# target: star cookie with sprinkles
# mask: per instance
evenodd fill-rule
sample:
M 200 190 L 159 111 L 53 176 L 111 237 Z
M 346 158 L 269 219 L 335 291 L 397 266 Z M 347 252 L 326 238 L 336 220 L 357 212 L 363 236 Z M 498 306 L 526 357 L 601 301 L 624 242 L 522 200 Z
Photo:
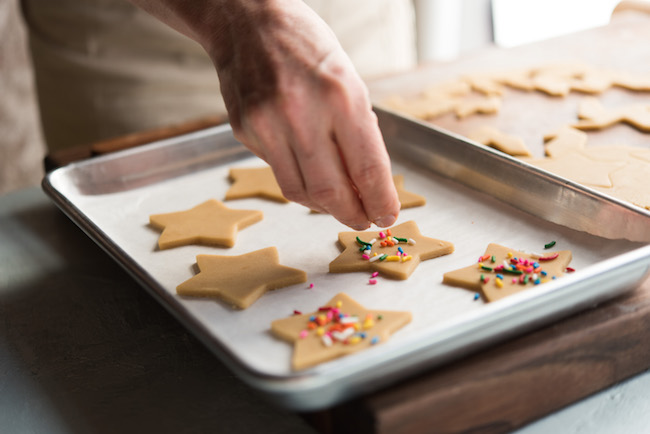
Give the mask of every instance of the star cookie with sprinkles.
M 230 200 L 255 197 L 267 199 L 282 203 L 287 203 L 290 201 L 284 197 L 270 166 L 255 168 L 231 168 L 229 172 L 229 179 L 233 182 L 225 196 L 225 200 Z
M 263 213 L 258 210 L 238 210 L 229 208 L 219 201 L 211 199 L 188 210 L 162 214 L 150 215 L 150 225 L 162 231 L 158 241 L 158 247 L 162 250 L 186 245 L 195 244 L 230 247 L 234 245 L 238 231 L 263 219 Z
M 307 274 L 301 270 L 280 265 L 278 251 L 274 246 L 237 256 L 209 255 L 197 255 L 198 274 L 177 286 L 177 294 L 184 296 L 218 298 L 238 308 L 243 309 L 247 308 L 267 291 L 285 287 L 295 284 L 307 282 Z
M 480 257 L 478 263 L 464 268 L 443 274 L 443 283 L 453 286 L 457 286 L 481 293 L 487 302 L 491 302 L 554 279 L 563 275 L 572 258 L 572 252 L 567 250 L 540 255 L 523 253 L 491 242 L 488 246 L 484 255 Z
M 363 350 L 385 341 L 396 331 L 403 327 L 411 321 L 412 317 L 411 312 L 369 310 L 365 308 L 344 293 L 340 293 L 315 312 L 308 314 L 297 314 L 290 317 L 273 321 L 271 325 L 271 332 L 277 337 L 293 344 L 292 369 L 297 370 L 303 370 L 325 362 Z
M 378 272 L 387 277 L 403 280 L 408 279 L 420 262 L 426 260 L 452 253 L 455 249 L 452 243 L 423 236 L 414 221 L 408 221 L 389 229 L 380 231 L 340 232 L 338 242 L 343 249 L 342 253 L 330 263 L 329 268 L 330 273 L 340 273 L 360 271 Z

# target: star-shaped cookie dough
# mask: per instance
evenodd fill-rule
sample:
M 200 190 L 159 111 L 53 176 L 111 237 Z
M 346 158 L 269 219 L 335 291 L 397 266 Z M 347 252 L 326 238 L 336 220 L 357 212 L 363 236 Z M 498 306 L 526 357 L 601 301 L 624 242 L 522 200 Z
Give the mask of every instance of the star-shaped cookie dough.
M 529 254 L 514 250 L 491 242 L 487 248 L 485 254 L 479 258 L 479 262 L 467 267 L 443 274 L 443 283 L 468 289 L 472 291 L 481 292 L 486 301 L 491 302 L 548 281 L 563 275 L 572 258 L 571 251 L 550 252 L 543 255 Z
M 211 199 L 188 210 L 163 214 L 150 215 L 150 224 L 154 227 L 162 230 L 157 246 L 162 250 L 190 244 L 212 245 L 230 247 L 234 245 L 238 231 L 263 219 L 263 213 L 258 210 L 237 210 L 226 207 L 222 202 Z
M 376 271 L 387 277 L 404 280 L 409 277 L 421 261 L 452 253 L 455 249 L 452 243 L 423 236 L 414 221 L 408 221 L 390 229 L 379 231 L 343 232 L 339 233 L 339 242 L 343 249 L 342 253 L 329 264 L 329 271 L 333 273 L 340 273 L 360 271 Z
M 304 271 L 279 264 L 279 256 L 276 247 L 269 247 L 238 256 L 202 255 L 197 255 L 197 265 L 200 271 L 195 276 L 177 286 L 177 293 L 182 296 L 209 297 L 218 298 L 236 307 L 243 309 L 248 307 L 267 291 L 306 282 L 307 276 Z
M 404 179 L 403 175 L 394 175 L 393 178 L 396 189 L 398 194 L 398 198 L 401 205 L 401 209 L 405 209 L 415 207 L 422 206 L 426 204 L 426 200 L 423 196 L 407 191 L 404 187 Z
M 526 146 L 523 140 L 519 137 L 505 133 L 498 129 L 489 125 L 485 125 L 480 128 L 471 132 L 469 138 L 489 147 L 492 147 L 511 156 L 532 156 L 531 152 Z
M 294 350 L 292 358 L 292 369 L 297 370 L 306 369 L 321 363 L 357 352 L 379 343 L 386 341 L 390 335 L 410 322 L 412 317 L 410 312 L 368 310 L 343 293 L 339 293 L 326 304 L 315 312 L 308 314 L 299 314 L 286 318 L 273 321 L 271 325 L 271 332 L 277 337 L 294 344 Z
M 287 204 L 289 200 L 285 198 L 270 166 L 256 168 L 231 168 L 229 172 L 229 177 L 233 184 L 226 193 L 225 200 L 230 200 L 255 197 L 263 198 Z

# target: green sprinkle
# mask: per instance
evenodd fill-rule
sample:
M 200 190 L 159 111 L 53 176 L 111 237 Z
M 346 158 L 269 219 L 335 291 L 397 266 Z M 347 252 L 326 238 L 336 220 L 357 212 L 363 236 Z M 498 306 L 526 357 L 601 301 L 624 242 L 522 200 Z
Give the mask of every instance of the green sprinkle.
M 502 271 L 506 273 L 511 274 L 519 275 L 523 274 L 523 271 L 521 270 L 505 268 L 505 266 Z
M 494 255 L 491 257 L 491 262 L 494 263 L 496 262 L 496 259 Z
M 392 238 L 400 242 L 408 243 L 408 239 L 406 238 L 402 238 L 393 236 Z
M 529 277 L 528 275 L 525 275 L 523 283 L 526 284 L 528 283 Z
M 552 241 L 544 245 L 544 248 L 547 249 L 552 248 L 554 245 L 555 247 L 556 241 Z
M 356 240 L 360 245 L 365 246 L 371 246 L 371 244 L 362 240 L 361 240 L 357 235 Z
M 480 269 L 487 271 L 493 271 L 493 268 L 485 266 L 486 265 L 481 265 Z
M 379 261 L 384 261 L 388 256 L 387 254 L 383 254 L 379 259 Z

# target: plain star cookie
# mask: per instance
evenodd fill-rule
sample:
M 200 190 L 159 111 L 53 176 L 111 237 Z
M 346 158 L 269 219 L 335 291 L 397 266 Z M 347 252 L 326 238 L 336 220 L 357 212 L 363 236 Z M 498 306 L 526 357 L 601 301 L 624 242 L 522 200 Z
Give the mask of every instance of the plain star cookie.
M 481 293 L 486 301 L 491 302 L 551 280 L 563 275 L 572 258 L 571 251 L 562 251 L 549 253 L 545 255 L 529 254 L 514 250 L 491 242 L 488 246 L 484 255 L 480 257 L 477 264 L 443 274 L 443 283 L 453 286 L 457 286 Z
M 152 226 L 162 231 L 158 241 L 158 247 L 162 250 L 187 245 L 196 244 L 229 247 L 234 246 L 238 231 L 263 219 L 263 213 L 258 210 L 238 210 L 229 208 L 219 201 L 211 199 L 188 210 L 163 214 L 151 215 L 149 220 Z
M 206 255 L 197 255 L 197 264 L 200 273 L 177 286 L 177 293 L 182 296 L 205 297 L 218 298 L 238 308 L 243 309 L 247 308 L 268 291 L 307 281 L 307 274 L 301 270 L 280 265 L 278 252 L 275 247 L 269 247 L 238 256 Z
M 404 188 L 404 179 L 403 175 L 394 175 L 393 179 L 401 206 L 401 209 L 405 209 L 414 207 L 423 206 L 426 204 L 426 199 L 422 196 L 415 193 L 409 191 Z
M 255 168 L 231 168 L 229 172 L 229 178 L 232 184 L 225 196 L 225 200 L 231 200 L 256 197 L 267 199 L 282 203 L 287 203 L 290 201 L 284 197 L 270 166 Z
M 380 231 L 366 231 L 340 232 L 338 240 L 343 252 L 329 264 L 330 273 L 341 273 L 361 271 L 378 272 L 387 277 L 403 280 L 408 279 L 420 262 L 426 260 L 449 254 L 455 250 L 452 243 L 423 236 L 414 221 L 408 221 L 392 228 Z
M 344 293 L 339 293 L 325 305 L 319 308 L 315 312 L 307 314 L 297 314 L 290 317 L 273 321 L 271 325 L 271 332 L 277 337 L 293 344 L 292 369 L 299 370 L 309 368 L 324 362 L 360 351 L 385 341 L 396 331 L 403 327 L 412 320 L 411 312 L 369 310 L 365 308 Z

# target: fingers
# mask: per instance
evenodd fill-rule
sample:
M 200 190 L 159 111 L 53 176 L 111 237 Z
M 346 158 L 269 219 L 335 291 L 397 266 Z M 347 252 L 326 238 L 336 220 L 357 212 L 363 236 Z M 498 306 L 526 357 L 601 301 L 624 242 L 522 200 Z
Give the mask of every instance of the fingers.
M 315 125 L 308 125 L 297 126 L 294 130 L 292 148 L 303 177 L 305 192 L 310 202 L 317 204 L 338 220 L 356 230 L 363 230 L 369 227 L 370 223 L 355 188 L 341 159 L 339 149 L 333 137 L 329 124 L 320 122 Z
M 365 86 L 352 89 L 353 94 L 347 99 L 339 99 L 333 126 L 335 134 L 341 153 L 342 158 L 352 181 L 359 194 L 360 200 L 364 210 L 370 221 L 381 227 L 390 226 L 395 222 L 399 213 L 400 205 L 391 172 L 390 159 L 377 123 L 377 118 L 373 111 L 365 93 Z

